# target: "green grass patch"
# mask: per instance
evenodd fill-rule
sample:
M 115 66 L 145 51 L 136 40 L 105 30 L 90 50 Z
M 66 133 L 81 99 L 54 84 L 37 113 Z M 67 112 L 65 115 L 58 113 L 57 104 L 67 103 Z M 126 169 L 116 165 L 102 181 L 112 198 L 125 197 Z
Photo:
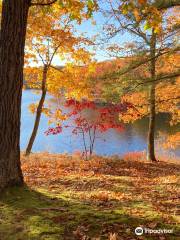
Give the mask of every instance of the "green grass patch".
M 116 233 L 121 240 L 148 239 L 160 239 L 173 240 L 178 239 L 178 219 L 177 214 L 178 194 L 178 178 L 176 177 L 179 167 L 166 164 L 158 164 L 159 168 L 155 165 L 145 163 L 120 161 L 104 162 L 97 166 L 97 162 L 91 163 L 83 163 L 85 170 L 79 168 L 79 164 L 83 162 L 75 163 L 67 162 L 64 167 L 64 159 L 56 161 L 57 168 L 50 160 L 45 162 L 41 158 L 36 161 L 32 159 L 30 165 L 30 160 L 24 162 L 24 167 L 25 179 L 29 187 L 24 187 L 20 188 L 16 187 L 8 189 L 0 196 L 0 240 L 80 240 L 84 239 L 89 240 L 96 238 L 102 240 L 109 240 L 110 233 Z M 173 229 L 175 233 L 163 236 L 156 235 L 150 236 L 137 237 L 134 232 L 135 228 L 139 226 L 155 229 Z M 92 171 L 94 163 L 95 172 Z M 48 173 L 50 168 L 53 173 Z M 172 168 L 174 172 L 172 175 Z

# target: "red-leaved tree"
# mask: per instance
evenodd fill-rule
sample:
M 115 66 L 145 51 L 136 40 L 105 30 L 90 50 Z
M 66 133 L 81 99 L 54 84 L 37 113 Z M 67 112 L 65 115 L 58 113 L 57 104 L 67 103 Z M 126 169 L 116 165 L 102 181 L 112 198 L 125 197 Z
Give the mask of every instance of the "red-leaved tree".
M 62 133 L 63 128 L 72 128 L 72 134 L 76 135 L 80 134 L 82 137 L 84 149 L 83 156 L 86 160 L 90 159 L 93 153 L 96 137 L 97 139 L 97 133 L 103 133 L 110 129 L 115 129 L 119 131 L 123 131 L 123 126 L 119 119 L 119 114 L 124 115 L 129 108 L 133 108 L 132 104 L 126 102 L 118 104 L 107 104 L 100 106 L 94 102 L 90 101 L 84 100 L 80 102 L 73 99 L 66 100 L 65 107 L 71 110 L 67 114 L 68 119 L 72 119 L 71 120 L 72 125 L 59 125 L 59 123 L 54 127 L 49 128 L 45 133 L 47 135 L 56 135 Z

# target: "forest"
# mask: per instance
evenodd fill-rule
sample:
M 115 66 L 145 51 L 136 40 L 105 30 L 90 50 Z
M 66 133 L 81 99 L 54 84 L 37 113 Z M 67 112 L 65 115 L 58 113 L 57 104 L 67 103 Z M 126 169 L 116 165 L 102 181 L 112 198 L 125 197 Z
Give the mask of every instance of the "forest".
M 178 210 L 179 200 L 180 144 L 180 47 L 179 43 L 180 23 L 180 0 L 0 0 L 1 33 L 0 38 L 0 240 L 129 240 L 142 239 L 177 240 L 180 232 Z

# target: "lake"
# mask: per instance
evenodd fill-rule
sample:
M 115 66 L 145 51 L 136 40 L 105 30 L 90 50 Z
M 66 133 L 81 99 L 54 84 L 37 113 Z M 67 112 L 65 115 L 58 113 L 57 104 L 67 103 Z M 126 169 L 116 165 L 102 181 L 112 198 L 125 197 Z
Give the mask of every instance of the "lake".
M 104 133 L 99 135 L 96 141 L 95 148 L 96 154 L 103 155 L 123 155 L 129 152 L 137 152 L 146 150 L 147 146 L 146 144 L 148 124 L 148 119 L 146 118 L 137 121 L 132 124 L 128 124 L 124 125 L 124 132 L 119 132 L 111 129 Z M 43 114 L 41 120 L 39 130 L 32 151 L 35 152 L 47 151 L 53 153 L 72 153 L 76 151 L 83 150 L 83 144 L 81 136 L 72 135 L 71 130 L 66 128 L 62 133 L 58 135 L 53 135 L 47 136 L 43 133 L 49 128 L 48 122 L 48 118 Z M 40 96 L 36 94 L 31 90 L 24 90 L 22 98 L 22 107 L 21 130 L 21 150 L 25 150 L 28 141 L 32 131 L 35 116 L 28 110 L 28 106 L 32 103 L 35 103 L 39 100 Z M 157 143 L 164 140 L 159 137 L 159 132 L 166 134 L 172 134 L 178 131 L 178 126 L 170 127 L 168 121 L 169 117 L 165 114 L 157 115 L 157 120 L 156 139 Z M 180 150 L 177 149 L 175 150 L 168 151 L 168 154 L 180 156 Z M 158 147 L 160 153 L 166 151 Z M 48 96 L 49 100 L 52 97 Z

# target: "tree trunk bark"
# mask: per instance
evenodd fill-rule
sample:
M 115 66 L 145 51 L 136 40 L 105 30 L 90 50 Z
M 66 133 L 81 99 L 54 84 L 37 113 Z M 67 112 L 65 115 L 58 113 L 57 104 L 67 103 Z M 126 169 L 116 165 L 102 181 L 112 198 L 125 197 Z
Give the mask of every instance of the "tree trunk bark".
M 155 155 L 155 129 L 156 119 L 155 97 L 155 82 L 152 81 L 155 80 L 156 74 L 156 61 L 155 57 L 156 51 L 156 35 L 153 30 L 152 33 L 152 34 L 150 50 L 151 59 L 152 59 L 150 63 L 150 71 L 151 75 L 152 83 L 150 87 L 149 94 L 149 103 L 150 107 L 149 120 L 148 139 L 148 145 L 147 160 L 150 161 L 157 161 Z
M 150 87 L 150 105 L 149 122 L 148 139 L 148 152 L 147 157 L 148 161 L 157 161 L 155 155 L 155 123 L 156 125 L 155 116 L 156 112 L 155 111 L 155 87 L 153 83 Z
M 44 65 L 43 74 L 42 82 L 42 86 L 41 88 L 42 92 L 40 100 L 37 108 L 35 122 L 34 121 L 34 126 L 31 136 L 29 140 L 29 142 L 27 146 L 25 155 L 28 156 L 30 154 L 35 140 L 39 126 L 41 116 L 44 103 L 47 91 L 46 83 L 47 79 L 47 73 L 48 69 L 47 65 Z
M 23 184 L 23 177 L 20 164 L 20 128 L 21 106 L 21 100 L 23 81 L 24 50 L 28 12 L 30 4 L 30 0 L 3 0 L 0 40 L 0 190 L 11 185 L 19 185 Z

